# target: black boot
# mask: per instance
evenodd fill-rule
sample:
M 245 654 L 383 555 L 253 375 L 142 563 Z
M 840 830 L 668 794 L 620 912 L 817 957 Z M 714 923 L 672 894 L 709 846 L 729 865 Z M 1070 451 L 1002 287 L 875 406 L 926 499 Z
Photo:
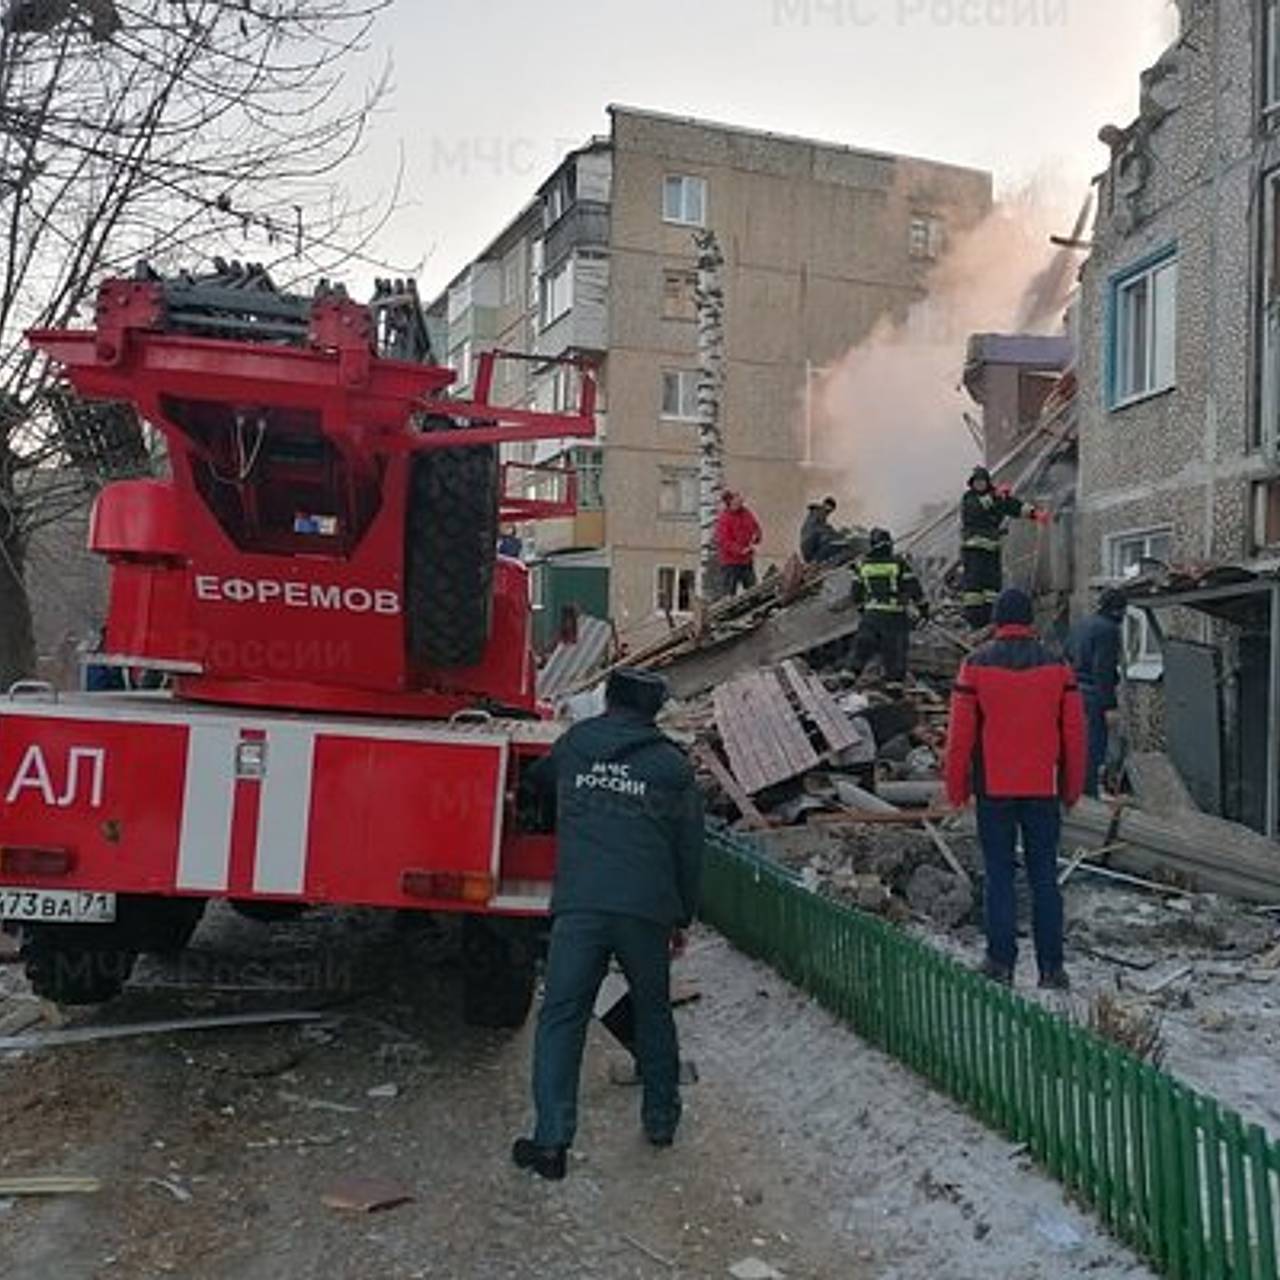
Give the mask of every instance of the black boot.
M 1065 991 L 1071 990 L 1069 978 L 1065 970 L 1060 969 L 1045 973 L 1040 976 L 1038 985 L 1042 989 Z
M 515 1141 L 512 1150 L 512 1158 L 517 1167 L 532 1171 L 547 1180 L 561 1180 L 566 1176 L 567 1166 L 567 1148 L 563 1146 L 540 1146 L 530 1139 L 520 1138 Z
M 1001 985 L 1012 987 L 1014 978 L 1013 971 L 1005 966 L 995 961 L 988 956 L 984 960 L 978 971 L 983 976 Z

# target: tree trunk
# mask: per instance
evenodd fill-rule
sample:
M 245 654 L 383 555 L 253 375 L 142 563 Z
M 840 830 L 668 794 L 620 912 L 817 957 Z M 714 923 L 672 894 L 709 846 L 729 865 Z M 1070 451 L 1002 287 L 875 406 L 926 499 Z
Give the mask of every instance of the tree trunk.
M 723 486 L 723 427 L 721 418 L 724 386 L 724 291 L 722 269 L 724 260 L 714 231 L 707 229 L 693 233 L 698 255 L 695 295 L 700 370 L 698 388 L 700 573 L 700 590 L 704 598 L 714 598 L 722 591 L 715 541 L 715 527 Z
M 34 676 L 36 664 L 35 643 L 31 609 L 23 574 L 25 559 L 25 542 L 19 532 L 0 537 L 0 694 L 4 693 L 15 681 Z

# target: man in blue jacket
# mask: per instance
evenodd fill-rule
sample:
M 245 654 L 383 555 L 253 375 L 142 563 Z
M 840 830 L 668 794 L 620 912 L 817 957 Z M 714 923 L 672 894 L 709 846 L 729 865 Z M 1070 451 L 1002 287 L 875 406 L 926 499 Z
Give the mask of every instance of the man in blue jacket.
M 1123 644 L 1122 629 L 1128 602 L 1123 592 L 1110 587 L 1102 592 L 1095 613 L 1075 625 L 1069 638 L 1068 649 L 1085 706 L 1088 748 L 1085 794 L 1096 798 L 1099 788 L 1099 776 L 1106 760 L 1110 732 L 1118 720 L 1118 704 L 1119 665 Z
M 658 730 L 654 720 L 667 694 L 664 680 L 649 673 L 622 669 L 611 674 L 606 685 L 606 711 L 571 728 L 533 772 L 533 785 L 556 796 L 558 843 L 557 870 L 551 905 L 553 921 L 544 995 L 534 1044 L 533 1091 L 537 1115 L 534 1136 L 516 1140 L 512 1153 L 515 1164 L 552 1180 L 565 1177 L 567 1151 L 575 1137 L 580 1064 L 595 999 L 612 957 L 617 956 L 630 986 L 635 1011 L 636 1053 L 642 1085 L 642 1124 L 651 1144 L 670 1146 L 680 1118 L 679 1052 L 669 993 L 670 958 L 695 914 L 700 890 L 703 844 L 703 806 L 690 765 L 681 750 Z

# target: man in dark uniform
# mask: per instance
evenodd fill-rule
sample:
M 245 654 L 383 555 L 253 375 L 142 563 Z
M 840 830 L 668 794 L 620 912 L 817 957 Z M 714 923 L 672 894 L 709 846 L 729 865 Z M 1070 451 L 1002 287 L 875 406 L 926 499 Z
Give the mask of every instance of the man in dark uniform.
M 828 560 L 840 543 L 840 537 L 830 523 L 830 517 L 838 505 L 833 497 L 826 497 L 822 502 L 809 504 L 800 537 L 800 554 L 805 563 L 822 563 Z
M 852 667 L 855 675 L 860 674 L 870 660 L 878 655 L 881 659 L 886 680 L 900 683 L 906 676 L 911 624 L 907 606 L 913 605 L 921 619 L 929 616 L 929 607 L 920 582 L 909 562 L 895 552 L 891 534 L 882 527 L 870 531 L 868 552 L 856 567 L 852 590 L 853 602 L 863 610 L 860 624 L 854 639 Z
M 993 486 L 990 473 L 986 467 L 978 466 L 972 472 L 961 505 L 961 549 L 963 569 L 962 603 L 967 621 L 972 628 L 979 629 L 990 624 L 993 605 L 1002 588 L 1001 546 L 1007 519 L 1026 518 L 1048 523 L 1050 513 L 1039 511 L 1031 504 Z
M 556 793 L 558 860 L 551 906 L 553 921 L 545 990 L 534 1045 L 533 1090 L 537 1116 L 534 1136 L 516 1140 L 512 1153 L 515 1164 L 550 1179 L 562 1179 L 576 1128 L 579 1073 L 588 1022 L 611 959 L 616 955 L 629 983 L 635 1011 L 635 1050 L 643 1088 L 641 1120 L 648 1139 L 656 1146 L 671 1145 L 681 1114 L 678 1044 L 669 995 L 670 958 L 695 914 L 700 889 L 703 843 L 703 807 L 691 767 L 681 751 L 653 723 L 667 692 L 664 680 L 649 673 L 621 669 L 611 674 L 606 685 L 606 712 L 573 726 L 534 770 L 533 785 Z
M 1126 595 L 1118 589 L 1108 587 L 1100 596 L 1096 612 L 1072 628 L 1068 643 L 1068 651 L 1084 703 L 1088 745 L 1088 762 L 1084 790 L 1086 795 L 1097 797 L 1099 788 L 1099 777 L 1106 759 L 1110 734 L 1118 719 L 1118 703 L 1119 666 L 1122 647 L 1122 628 L 1127 608 Z

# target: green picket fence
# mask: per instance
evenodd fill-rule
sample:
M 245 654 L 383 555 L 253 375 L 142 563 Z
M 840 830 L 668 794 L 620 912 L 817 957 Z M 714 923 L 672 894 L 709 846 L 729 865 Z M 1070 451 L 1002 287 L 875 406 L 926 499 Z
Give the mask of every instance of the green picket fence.
M 1025 1143 L 1037 1161 L 1096 1211 L 1111 1231 L 1146 1257 L 1161 1274 L 1180 1280 L 1277 1280 L 1280 1149 L 1260 1128 L 1111 1044 L 970 971 L 880 920 L 811 893 L 755 852 L 751 842 L 721 830 L 709 831 L 703 916 L 738 948 L 776 968 L 869 1041 L 904 1062 L 1016 1142 Z

